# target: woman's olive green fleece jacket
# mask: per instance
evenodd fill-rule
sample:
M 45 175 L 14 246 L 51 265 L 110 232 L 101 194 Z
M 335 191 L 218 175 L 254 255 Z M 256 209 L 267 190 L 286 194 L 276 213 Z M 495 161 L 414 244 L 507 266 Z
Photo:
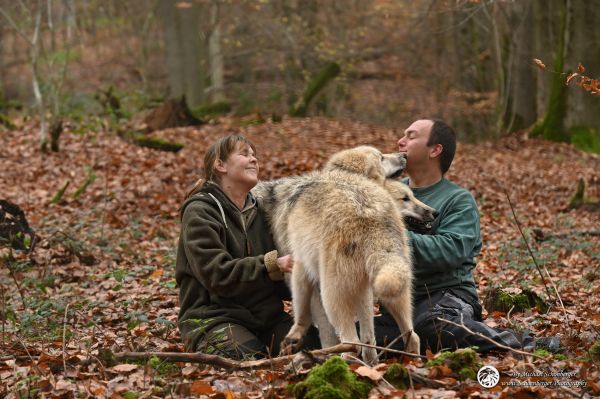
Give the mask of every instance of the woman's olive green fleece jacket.
M 180 310 L 178 324 L 187 351 L 195 351 L 198 343 L 204 332 L 223 322 L 229 322 L 241 325 L 256 333 L 268 331 L 275 325 L 290 316 L 284 312 L 282 299 L 288 299 L 290 295 L 276 264 L 277 252 L 264 213 L 249 194 L 244 210 L 240 211 L 215 183 L 207 182 L 183 204 L 181 232 L 178 247 L 176 266 L 176 279 L 179 289 Z

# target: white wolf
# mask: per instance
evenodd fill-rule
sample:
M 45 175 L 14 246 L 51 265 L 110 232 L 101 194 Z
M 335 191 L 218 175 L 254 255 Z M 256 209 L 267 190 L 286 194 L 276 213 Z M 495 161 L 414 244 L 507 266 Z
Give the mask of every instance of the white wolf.
M 312 322 L 311 301 L 314 292 L 320 292 L 321 301 L 313 301 L 313 311 L 317 317 L 320 305 L 342 341 L 374 344 L 373 295 L 380 299 L 398 323 L 408 352 L 419 353 L 419 338 L 412 330 L 412 263 L 401 208 L 413 217 L 432 220 L 433 209 L 417 201 L 408 187 L 400 183 L 386 179 L 398 176 L 405 167 L 405 157 L 400 154 L 383 154 L 373 147 L 362 146 L 334 154 L 322 170 L 300 176 L 259 183 L 253 191 L 265 209 L 279 249 L 285 253 L 291 253 L 295 262 L 291 279 L 294 322 L 285 342 L 296 350 Z M 359 348 L 365 361 L 373 363 L 378 359 L 374 348 Z M 336 338 L 321 331 L 322 345 L 327 346 L 335 343 Z M 326 321 L 315 320 L 320 330 L 327 330 Z M 354 322 L 356 315 L 360 325 L 360 342 Z

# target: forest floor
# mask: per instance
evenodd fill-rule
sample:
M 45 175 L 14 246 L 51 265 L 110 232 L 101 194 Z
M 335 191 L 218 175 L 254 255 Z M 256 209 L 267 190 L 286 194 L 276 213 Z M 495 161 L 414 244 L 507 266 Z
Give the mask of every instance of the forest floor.
M 227 132 L 242 131 L 256 144 L 263 180 L 317 169 L 335 151 L 361 144 L 373 144 L 385 152 L 394 152 L 400 132 L 376 126 L 322 118 L 292 119 L 255 125 L 239 119 L 224 118 L 197 128 L 168 129 L 154 134 L 186 145 L 179 153 L 169 153 L 137 147 L 108 132 L 63 133 L 60 153 L 43 154 L 38 147 L 36 126 L 19 120 L 17 130 L 0 132 L 0 198 L 19 204 L 39 238 L 32 254 L 0 247 L 1 314 L 0 397 L 17 398 L 52 397 L 89 397 L 132 398 L 205 396 L 223 398 L 285 397 L 287 384 L 300 378 L 288 368 L 266 368 L 247 371 L 233 371 L 201 364 L 161 362 L 158 358 L 115 364 L 100 360 L 107 351 L 183 351 L 176 325 L 178 303 L 174 275 L 175 249 L 179 231 L 178 208 L 187 190 L 200 175 L 201 161 L 208 144 Z M 517 135 L 480 144 L 461 144 L 448 177 L 472 191 L 480 208 L 484 245 L 475 274 L 482 300 L 490 288 L 503 287 L 511 294 L 528 289 L 553 305 L 546 312 L 539 307 L 485 312 L 487 325 L 531 331 L 538 336 L 561 336 L 561 353 L 536 352 L 536 356 L 521 357 L 512 353 L 483 356 L 479 364 L 494 365 L 501 373 L 501 383 L 488 390 L 472 379 L 461 380 L 450 362 L 429 368 L 424 361 L 407 358 L 389 360 L 370 371 L 353 365 L 353 372 L 375 382 L 369 396 L 445 397 L 591 397 L 600 395 L 600 348 L 591 350 L 600 337 L 600 211 L 591 205 L 569 210 L 568 205 L 580 179 L 585 179 L 587 197 L 600 197 L 600 157 L 578 151 L 569 145 L 552 143 Z M 423 375 L 425 383 L 415 382 L 405 389 L 392 388 L 380 376 L 394 362 L 403 362 L 414 375 Z M 538 264 L 546 270 L 543 283 L 514 220 L 511 203 Z M 70 182 L 60 202 L 51 204 L 51 199 L 66 183 Z M 87 178 L 91 183 L 78 196 L 74 194 Z M 523 373 L 547 373 L 526 378 Z M 565 308 L 556 300 L 555 286 Z

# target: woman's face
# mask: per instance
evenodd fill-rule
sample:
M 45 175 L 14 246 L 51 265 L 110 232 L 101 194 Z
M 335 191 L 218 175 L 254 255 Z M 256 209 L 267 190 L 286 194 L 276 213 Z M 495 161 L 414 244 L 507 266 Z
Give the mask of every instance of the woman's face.
M 218 161 L 216 169 L 221 175 L 221 180 L 223 184 L 239 185 L 244 188 L 248 188 L 248 191 L 256 185 L 258 181 L 259 166 L 253 150 L 250 146 L 244 143 L 239 143 L 233 153 L 230 154 L 226 161 Z

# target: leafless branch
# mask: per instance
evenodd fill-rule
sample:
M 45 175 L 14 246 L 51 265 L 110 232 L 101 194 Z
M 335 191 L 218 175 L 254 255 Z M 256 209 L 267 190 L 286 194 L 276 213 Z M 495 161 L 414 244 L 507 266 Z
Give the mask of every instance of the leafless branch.
M 216 355 L 207 354 L 199 352 L 193 353 L 165 352 L 120 352 L 114 354 L 115 359 L 119 361 L 128 360 L 144 360 L 152 357 L 156 357 L 165 361 L 198 363 L 207 364 L 231 370 L 240 370 L 261 368 L 280 367 L 289 363 L 298 355 L 296 354 L 257 360 L 239 361 Z M 335 346 L 309 352 L 311 356 L 324 356 L 339 353 L 354 351 L 354 346 L 347 344 L 339 344 Z

